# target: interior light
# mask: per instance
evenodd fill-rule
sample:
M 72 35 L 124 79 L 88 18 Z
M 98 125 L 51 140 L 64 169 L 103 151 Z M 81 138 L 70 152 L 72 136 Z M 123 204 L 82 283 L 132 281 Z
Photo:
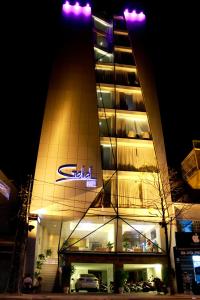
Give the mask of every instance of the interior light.
M 200 262 L 200 256 L 198 255 L 193 255 L 192 258 L 193 262 L 197 261 L 195 262 Z
M 47 214 L 47 209 L 43 208 L 41 208 L 33 212 L 39 214 L 41 215 L 46 214 Z

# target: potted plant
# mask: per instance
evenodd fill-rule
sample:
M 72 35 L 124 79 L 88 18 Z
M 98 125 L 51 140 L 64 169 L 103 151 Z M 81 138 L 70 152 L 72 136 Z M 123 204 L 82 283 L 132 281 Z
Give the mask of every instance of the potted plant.
M 123 245 L 124 248 L 126 252 L 127 252 L 127 251 L 130 246 L 130 244 L 128 240 L 124 240 Z
M 70 291 L 70 280 L 73 273 L 74 275 L 75 270 L 75 267 L 73 265 L 69 264 L 70 265 L 66 265 L 62 266 L 62 275 L 61 277 L 63 290 L 65 294 L 68 294 Z
M 37 260 L 36 261 L 36 269 L 34 273 L 34 276 L 37 278 L 40 274 L 41 270 L 46 258 L 45 259 L 45 255 L 42 253 L 41 252 L 38 256 Z
M 113 246 L 114 248 L 114 243 L 113 243 L 109 241 L 107 244 L 108 251 L 110 251 L 111 253 Z

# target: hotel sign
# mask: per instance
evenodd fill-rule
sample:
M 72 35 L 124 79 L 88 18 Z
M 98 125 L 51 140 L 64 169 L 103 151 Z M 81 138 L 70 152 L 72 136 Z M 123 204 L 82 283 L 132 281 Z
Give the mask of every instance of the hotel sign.
M 97 185 L 97 179 L 92 177 L 92 167 L 89 167 L 88 170 L 85 170 L 85 166 L 83 166 L 82 165 L 81 170 L 77 170 L 77 164 L 64 164 L 59 167 L 57 171 L 60 176 L 61 174 L 62 178 L 57 179 L 56 182 L 67 181 L 86 181 L 86 187 L 96 187 Z M 70 171 L 72 172 L 69 172 Z

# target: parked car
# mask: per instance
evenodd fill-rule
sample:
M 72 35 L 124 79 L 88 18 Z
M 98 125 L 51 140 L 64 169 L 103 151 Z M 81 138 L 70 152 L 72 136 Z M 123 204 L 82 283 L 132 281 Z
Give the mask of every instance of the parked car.
M 76 293 L 77 292 L 80 290 L 95 291 L 99 291 L 99 281 L 97 277 L 93 274 L 80 274 L 80 276 L 77 280 L 75 284 Z

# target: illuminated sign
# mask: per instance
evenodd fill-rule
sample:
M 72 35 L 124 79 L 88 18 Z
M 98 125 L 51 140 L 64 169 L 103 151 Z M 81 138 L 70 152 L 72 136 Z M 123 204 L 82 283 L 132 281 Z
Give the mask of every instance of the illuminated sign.
M 5 184 L 1 179 L 0 181 L 0 193 L 4 196 L 9 200 L 10 194 L 10 187 Z
M 195 232 L 177 232 L 175 233 L 176 239 L 176 246 L 179 248 L 200 248 L 200 234 Z
M 58 169 L 57 173 L 63 177 L 58 179 L 57 178 L 56 182 L 65 181 L 86 181 L 86 187 L 96 187 L 97 182 L 96 178 L 92 178 L 92 167 L 89 167 L 87 172 L 85 169 L 85 166 L 82 166 L 81 170 L 75 170 L 77 169 L 77 165 L 75 164 L 64 164 L 66 165 L 61 165 Z M 70 169 L 71 171 L 71 173 L 66 173 L 65 169 Z

